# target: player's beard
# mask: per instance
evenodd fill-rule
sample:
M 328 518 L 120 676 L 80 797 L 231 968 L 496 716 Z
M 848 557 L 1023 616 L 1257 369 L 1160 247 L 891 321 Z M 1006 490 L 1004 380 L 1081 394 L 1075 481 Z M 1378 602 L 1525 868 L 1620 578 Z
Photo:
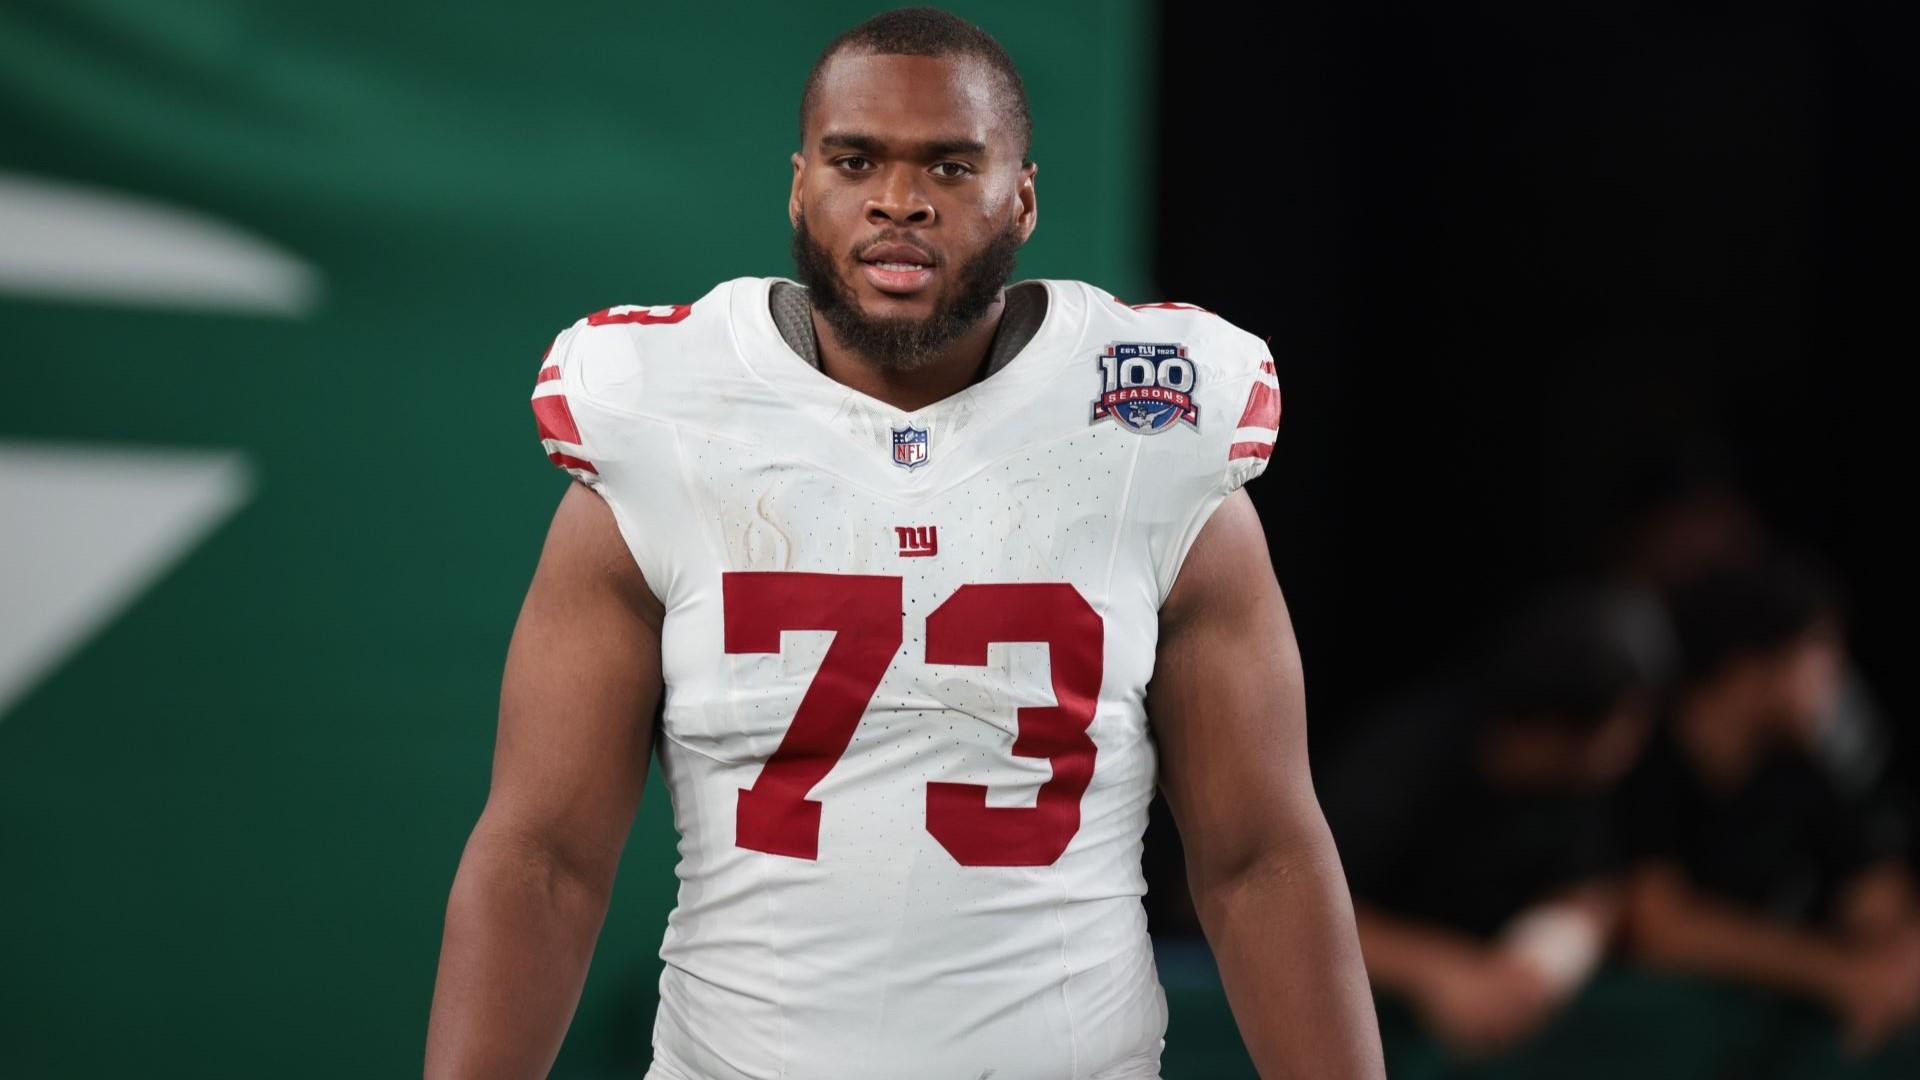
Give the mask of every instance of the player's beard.
M 864 312 L 849 286 L 840 278 L 838 261 L 812 237 L 802 214 L 793 229 L 792 250 L 797 280 L 808 288 L 811 301 L 844 346 L 884 369 L 902 372 L 918 369 L 937 357 L 939 350 L 976 325 L 992 305 L 1013 274 L 1021 241 L 1016 223 L 1011 224 L 974 257 L 958 267 L 954 283 L 925 318 L 873 317 Z

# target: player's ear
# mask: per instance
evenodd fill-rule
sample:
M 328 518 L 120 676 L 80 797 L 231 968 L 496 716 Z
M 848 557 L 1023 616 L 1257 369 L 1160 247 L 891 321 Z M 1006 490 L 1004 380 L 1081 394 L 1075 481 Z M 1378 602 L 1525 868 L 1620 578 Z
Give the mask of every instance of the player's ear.
M 793 170 L 789 201 L 789 216 L 790 226 L 797 227 L 801 207 L 800 202 L 800 193 L 805 160 L 803 154 L 796 152 L 791 155 Z
M 1016 197 L 1021 205 L 1018 217 L 1021 241 L 1023 244 L 1032 234 L 1037 224 L 1037 197 L 1034 180 L 1037 173 L 1037 163 L 1029 162 L 1023 166 L 1016 190 Z

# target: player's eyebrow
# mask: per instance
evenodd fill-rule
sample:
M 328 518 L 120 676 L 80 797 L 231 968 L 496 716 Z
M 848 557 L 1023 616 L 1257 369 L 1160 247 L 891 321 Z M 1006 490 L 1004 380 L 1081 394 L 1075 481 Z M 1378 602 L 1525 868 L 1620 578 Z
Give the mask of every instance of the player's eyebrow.
M 904 144 L 906 149 L 917 150 L 922 157 L 977 156 L 987 151 L 985 144 L 977 140 L 965 138 L 947 138 Z M 886 140 L 868 134 L 845 132 L 829 132 L 820 137 L 821 150 L 846 149 L 868 154 L 881 155 L 888 151 Z

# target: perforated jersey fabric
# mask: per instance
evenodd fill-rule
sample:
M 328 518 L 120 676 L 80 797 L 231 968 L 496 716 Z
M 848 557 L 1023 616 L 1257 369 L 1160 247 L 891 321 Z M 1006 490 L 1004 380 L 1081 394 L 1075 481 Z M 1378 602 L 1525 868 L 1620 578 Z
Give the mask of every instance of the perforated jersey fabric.
M 666 691 L 656 745 L 679 833 L 678 898 L 664 937 L 652 1076 L 663 1078 L 1126 1080 L 1156 1076 L 1167 1016 L 1142 909 L 1141 843 L 1158 764 L 1144 709 L 1163 603 L 1202 524 L 1223 499 L 1266 467 L 1279 418 L 1277 381 L 1264 342 L 1214 315 L 1182 305 L 1129 306 L 1084 281 L 1041 280 L 1011 289 L 1005 360 L 974 384 L 910 413 L 847 387 L 816 368 L 780 325 L 807 317 L 788 279 L 745 277 L 724 282 L 690 304 L 616 307 L 582 319 L 558 337 L 540 364 L 532 401 L 548 457 L 604 497 L 642 574 L 665 608 L 660 657 Z

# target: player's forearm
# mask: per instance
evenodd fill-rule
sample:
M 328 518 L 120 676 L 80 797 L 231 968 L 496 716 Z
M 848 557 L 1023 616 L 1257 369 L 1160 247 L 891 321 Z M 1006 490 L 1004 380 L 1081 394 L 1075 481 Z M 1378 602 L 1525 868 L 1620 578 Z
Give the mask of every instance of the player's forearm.
M 1296 851 L 1257 859 L 1227 875 L 1210 880 L 1205 873 L 1194 875 L 1196 908 L 1217 961 L 1234 1016 L 1260 1075 L 1268 1080 L 1287 1078 L 1383 1078 L 1381 1042 L 1347 888 L 1330 837 Z
M 490 827 L 484 820 L 466 847 L 449 900 L 428 1038 L 426 1076 L 431 1078 L 522 1077 L 545 1076 L 554 1061 L 577 1003 L 610 896 L 611 875 L 581 871 L 535 843 Z

